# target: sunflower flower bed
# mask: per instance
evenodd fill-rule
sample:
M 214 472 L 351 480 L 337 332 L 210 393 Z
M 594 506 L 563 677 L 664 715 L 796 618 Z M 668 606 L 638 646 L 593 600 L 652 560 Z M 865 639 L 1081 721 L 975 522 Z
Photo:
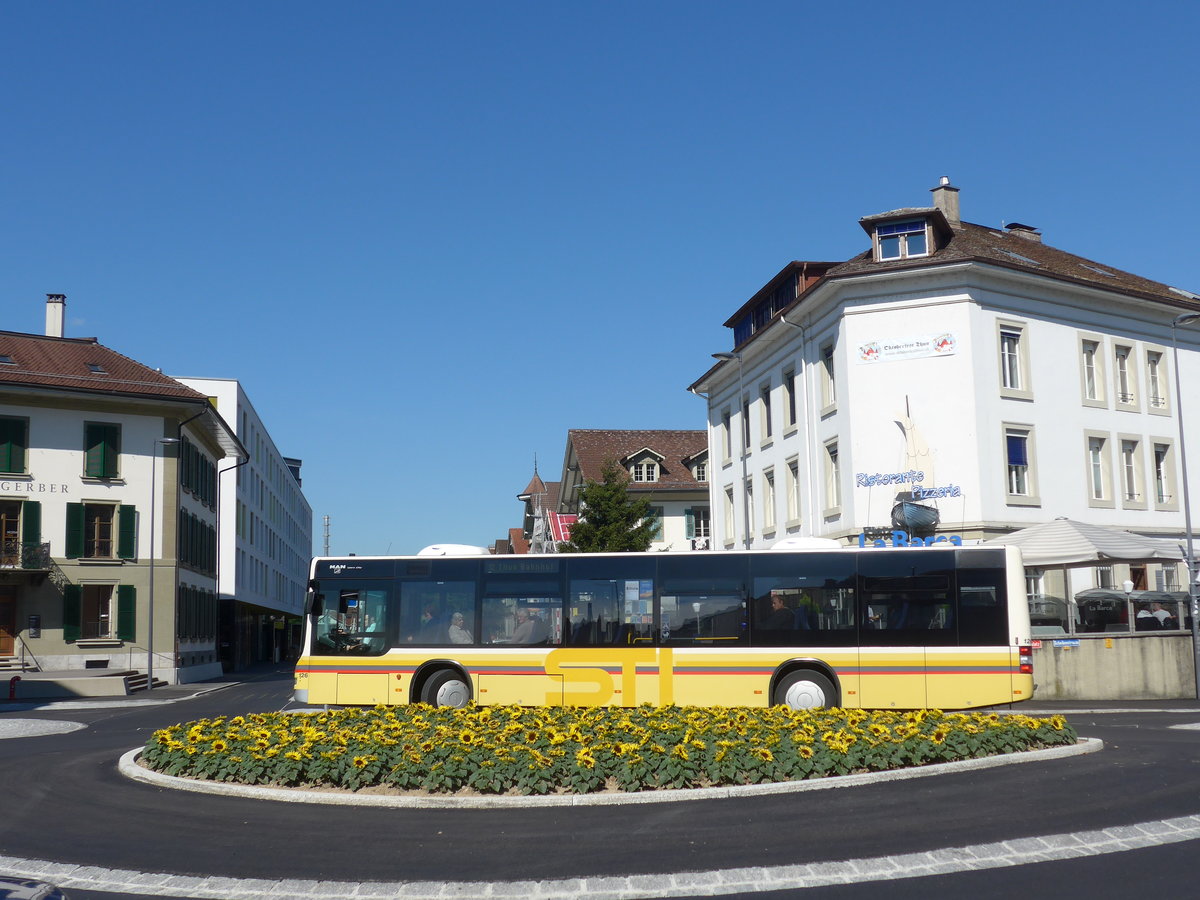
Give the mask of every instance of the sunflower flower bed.
M 469 707 L 461 710 L 417 705 L 319 712 L 257 714 L 184 723 L 154 732 L 141 755 L 142 765 L 164 774 L 238 783 L 356 790 L 374 788 L 402 791 L 540 794 L 559 792 L 635 791 L 776 782 L 923 765 L 1075 743 L 1076 733 L 1063 717 L 908 711 L 829 710 L 793 711 L 786 708 L 575 708 Z

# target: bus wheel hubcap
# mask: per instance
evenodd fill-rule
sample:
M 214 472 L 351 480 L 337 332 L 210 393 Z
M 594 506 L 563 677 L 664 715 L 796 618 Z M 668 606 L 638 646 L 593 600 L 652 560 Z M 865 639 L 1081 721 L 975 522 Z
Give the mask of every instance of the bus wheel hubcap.
M 469 698 L 467 686 L 461 681 L 454 680 L 444 683 L 436 692 L 436 705 L 457 708 L 465 707 Z
M 793 709 L 808 709 L 821 708 L 826 705 L 826 699 L 823 691 L 819 685 L 810 681 L 800 681 L 788 687 L 785 698 L 786 705 Z

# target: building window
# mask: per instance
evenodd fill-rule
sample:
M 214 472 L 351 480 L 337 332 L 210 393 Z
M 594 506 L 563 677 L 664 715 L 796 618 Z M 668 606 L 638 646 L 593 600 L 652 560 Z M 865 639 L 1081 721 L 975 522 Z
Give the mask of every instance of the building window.
M 1004 431 L 1006 458 L 1006 469 L 1008 502 L 1012 504 L 1025 505 L 1037 505 L 1034 460 L 1033 433 L 1031 428 L 1019 426 L 1006 426 Z
M 130 505 L 85 502 L 66 504 L 66 557 L 74 559 L 134 559 L 136 555 L 136 508 Z
M 0 420 L 0 473 L 15 474 L 26 472 L 26 452 L 28 445 L 28 419 L 3 417 Z
M 1097 587 L 1101 589 L 1111 590 L 1115 588 L 1115 581 L 1114 570 L 1110 565 L 1096 568 Z
M 1148 400 L 1149 406 L 1152 410 L 1165 411 L 1168 407 L 1167 392 L 1163 362 L 1163 353 L 1156 351 L 1146 351 Z
M 789 369 L 784 372 L 782 385 L 784 404 L 785 430 L 795 427 L 797 423 L 797 411 L 795 391 L 795 369 Z
M 710 511 L 708 507 L 694 507 L 686 510 L 686 536 L 689 540 L 694 539 L 706 540 L 711 537 L 711 522 Z
M 1000 347 L 1002 382 L 1004 388 L 1012 390 L 1023 390 L 1020 350 L 1021 333 L 1017 331 L 1002 329 L 1000 335 Z
M 876 230 L 878 261 L 924 256 L 928 255 L 927 223 L 924 219 L 877 225 Z
M 756 520 L 753 487 L 752 479 L 748 478 L 744 481 L 745 498 L 747 523 L 746 526 L 750 532 L 745 536 L 748 540 L 753 534 L 754 524 Z
M 120 439 L 121 435 L 120 425 L 108 423 L 85 423 L 85 476 L 96 478 L 116 478 L 119 474 Z
M 1130 437 L 1121 439 L 1120 445 L 1121 459 L 1121 481 L 1123 497 L 1127 508 L 1145 508 L 1145 501 L 1141 489 L 1143 479 L 1141 454 L 1140 450 L 1141 442 L 1137 438 Z
M 734 504 L 733 487 L 728 487 L 725 491 L 724 514 L 724 544 L 731 545 L 736 541 L 736 531 L 734 515 Z
M 82 586 L 81 599 L 82 603 L 81 616 L 81 637 L 85 639 L 110 639 L 114 637 L 115 618 L 113 614 L 112 603 L 113 585 L 86 584 Z
M 646 461 L 633 464 L 632 470 L 632 477 L 634 482 L 643 483 L 658 481 L 658 468 L 656 463 L 651 461 Z
M 840 488 L 839 454 L 837 440 L 825 443 L 825 484 L 826 506 L 825 515 L 829 516 L 839 513 L 841 504 Z
M 111 559 L 114 555 L 114 537 L 113 532 L 115 507 L 109 504 L 84 504 L 84 558 L 101 559 Z
M 1107 441 L 1105 437 L 1100 435 L 1088 435 L 1087 440 L 1089 499 L 1093 501 L 1105 501 L 1110 498 L 1109 483 L 1109 466 L 1106 449 Z
M 830 343 L 822 346 L 820 350 L 821 359 L 822 415 L 826 414 L 835 409 L 837 404 L 836 377 L 834 362 L 834 345 Z
M 1157 509 L 1168 510 L 1175 510 L 1179 509 L 1175 486 L 1175 469 L 1173 444 L 1164 440 L 1153 444 L 1154 475 L 1155 485 L 1155 505 Z
M 1114 359 L 1116 363 L 1117 395 L 1117 406 L 1132 407 L 1138 403 L 1138 383 L 1134 377 L 1133 364 L 1129 357 L 1133 355 L 1133 347 L 1117 347 L 1114 351 Z
M 693 472 L 695 480 L 702 483 L 707 481 L 707 462 L 700 462 L 695 465 Z
M 792 460 L 787 462 L 787 524 L 798 522 L 800 517 L 800 484 L 798 460 Z
M 775 503 L 775 482 L 774 469 L 763 472 L 763 532 L 773 532 L 776 526 Z
M 651 506 L 649 511 L 648 520 L 654 527 L 652 538 L 655 541 L 663 541 L 663 528 L 664 512 L 663 507 L 655 506 Z
M 750 448 L 751 440 L 750 413 L 750 404 L 748 396 L 743 396 L 741 406 L 741 421 L 742 443 L 740 450 L 742 454 L 748 453 Z
M 721 440 L 722 456 L 723 460 L 728 461 L 731 457 L 731 413 L 729 409 L 725 409 L 722 413 L 721 424 Z
M 1081 346 L 1081 370 L 1083 399 L 1085 404 L 1091 406 L 1103 406 L 1105 398 L 1103 364 L 1101 354 L 1101 342 L 1097 339 L 1083 339 Z
M 771 390 L 770 384 L 760 387 L 760 407 L 761 413 L 760 430 L 763 442 L 767 442 L 773 436 L 772 417 Z

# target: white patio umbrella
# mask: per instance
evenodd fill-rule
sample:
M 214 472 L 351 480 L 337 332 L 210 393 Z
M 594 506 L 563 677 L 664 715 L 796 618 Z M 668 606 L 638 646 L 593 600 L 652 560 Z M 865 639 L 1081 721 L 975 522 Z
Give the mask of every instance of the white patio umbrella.
M 1128 532 L 1080 522 L 1063 517 L 1050 522 L 1034 525 L 985 542 L 989 544 L 1009 544 L 1021 547 L 1024 564 L 1028 567 L 1080 567 L 1102 565 L 1115 562 L 1134 563 L 1179 560 L 1184 558 L 1184 552 L 1178 548 L 1172 549 L 1169 542 Z

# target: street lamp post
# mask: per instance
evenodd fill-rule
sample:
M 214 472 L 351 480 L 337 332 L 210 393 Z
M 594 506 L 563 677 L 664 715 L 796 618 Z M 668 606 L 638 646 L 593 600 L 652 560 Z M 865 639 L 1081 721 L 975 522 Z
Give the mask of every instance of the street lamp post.
M 749 428 L 747 417 L 749 405 L 745 402 L 743 382 L 743 361 L 740 353 L 730 352 L 712 353 L 713 358 L 724 361 L 736 361 L 738 365 L 738 402 L 741 433 L 741 445 L 742 499 L 744 527 L 744 548 L 751 549 L 751 525 L 749 505 L 749 487 L 747 469 L 747 457 L 749 450 L 748 432 Z
M 150 491 L 149 563 L 149 580 L 147 622 L 147 681 L 146 690 L 151 691 L 153 687 L 153 648 L 154 636 L 155 550 L 156 492 L 156 463 L 159 445 L 172 445 L 180 443 L 179 438 L 160 438 L 155 440 L 152 450 L 152 461 Z
M 1171 324 L 1172 330 L 1173 363 L 1177 405 L 1176 410 L 1179 435 L 1179 445 L 1181 464 L 1182 490 L 1185 524 L 1186 556 L 1189 610 L 1191 615 L 1196 695 L 1200 700 L 1200 620 L 1200 605 L 1198 601 L 1196 581 L 1198 574 L 1193 543 L 1184 423 L 1182 405 L 1181 376 L 1179 366 L 1178 344 L 1176 331 L 1178 326 L 1191 324 L 1200 320 L 1200 313 L 1186 313 L 1175 317 Z

